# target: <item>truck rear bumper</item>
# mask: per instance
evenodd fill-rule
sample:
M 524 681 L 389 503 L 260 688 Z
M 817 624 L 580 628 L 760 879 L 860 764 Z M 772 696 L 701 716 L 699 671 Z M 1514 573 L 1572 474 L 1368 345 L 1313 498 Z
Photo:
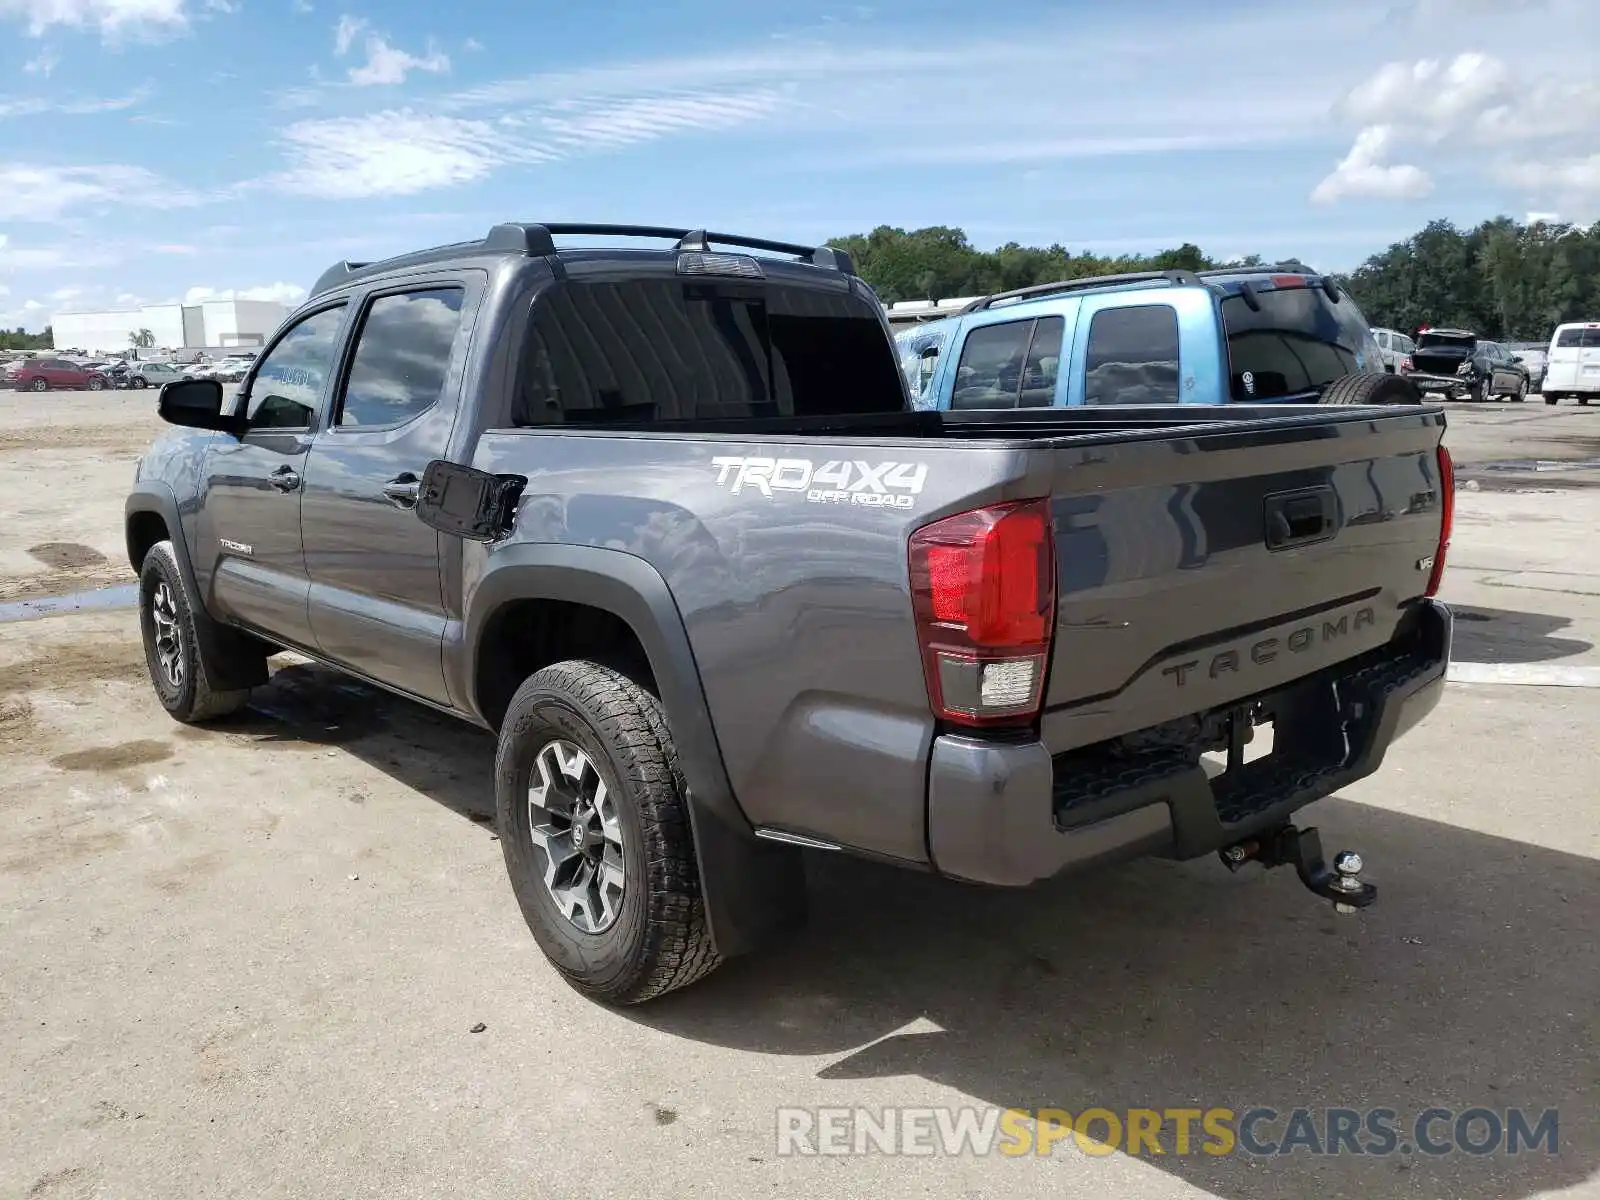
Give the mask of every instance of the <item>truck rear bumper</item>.
M 1452 614 L 1437 600 L 1417 604 L 1391 643 L 1277 691 L 1180 723 L 1053 756 L 1041 742 L 1007 743 L 956 735 L 942 735 L 933 742 L 928 799 L 928 845 L 936 869 L 951 877 L 1000 886 L 1022 886 L 1094 863 L 1153 854 L 1185 859 L 1198 857 L 1282 824 L 1297 810 L 1378 769 L 1389 745 L 1431 711 L 1442 695 L 1452 633 Z M 1272 754 L 1210 779 L 1198 756 L 1215 742 L 1215 731 L 1231 714 L 1253 709 L 1273 715 L 1276 739 Z

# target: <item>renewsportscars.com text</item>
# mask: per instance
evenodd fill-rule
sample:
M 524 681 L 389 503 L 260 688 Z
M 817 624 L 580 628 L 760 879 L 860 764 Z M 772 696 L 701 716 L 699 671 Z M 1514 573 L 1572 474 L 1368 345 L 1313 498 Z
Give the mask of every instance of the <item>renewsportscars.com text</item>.
M 1556 1109 L 1427 1108 L 1407 1116 L 1388 1108 L 1296 1108 L 1285 1111 L 1259 1106 L 1247 1108 L 1085 1109 L 1075 1113 L 1062 1109 L 933 1108 L 783 1108 L 776 1112 L 776 1153 L 781 1156 L 1031 1156 L 1073 1151 L 1089 1154 L 1249 1156 L 1306 1155 L 1422 1156 L 1558 1153 L 1559 1115 Z

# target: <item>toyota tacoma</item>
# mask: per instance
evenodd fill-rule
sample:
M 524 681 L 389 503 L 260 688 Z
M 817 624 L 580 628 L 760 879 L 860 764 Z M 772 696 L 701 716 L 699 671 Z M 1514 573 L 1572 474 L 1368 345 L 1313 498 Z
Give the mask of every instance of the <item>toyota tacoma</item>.
M 1438 407 L 1164 406 L 998 412 L 913 411 L 881 306 L 842 251 L 684 229 L 511 223 L 478 240 L 369 264 L 336 263 L 264 347 L 234 396 L 208 378 L 166 383 L 157 405 L 173 429 L 143 455 L 125 510 L 149 675 L 160 704 L 182 723 L 220 718 L 246 705 L 279 650 L 297 653 L 497 733 L 496 814 L 512 890 L 543 953 L 581 991 L 615 1003 L 638 1003 L 688 983 L 804 919 L 803 849 L 858 854 L 975 883 L 1015 888 L 1094 864 L 1150 854 L 1294 868 L 1313 893 L 1349 912 L 1374 899 L 1354 854 L 1325 862 L 1314 830 L 1290 824 L 1297 810 L 1376 769 L 1390 744 L 1438 702 L 1448 659 L 1452 617 L 1438 600 L 1454 495 Z

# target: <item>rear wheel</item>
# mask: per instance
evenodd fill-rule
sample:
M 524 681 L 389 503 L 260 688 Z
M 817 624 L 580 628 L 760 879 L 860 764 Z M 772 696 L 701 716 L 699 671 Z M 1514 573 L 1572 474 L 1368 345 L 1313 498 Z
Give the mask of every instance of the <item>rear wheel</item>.
M 719 965 L 707 923 L 687 805 L 686 787 L 659 700 L 624 675 L 590 661 L 567 661 L 539 670 L 516 691 L 502 725 L 496 767 L 497 818 L 508 874 L 527 923 L 544 954 L 571 984 L 596 998 L 619 1004 L 637 1004 L 697 981 Z
M 1561 397 L 1557 394 L 1550 394 L 1546 393 L 1544 396 L 1544 400 L 1547 405 L 1556 405 Z
M 1518 402 L 1522 402 L 1526 401 L 1530 388 L 1529 379 L 1523 378 L 1520 383 L 1518 389 L 1513 398 Z
M 47 380 L 42 377 L 40 377 L 33 380 L 31 384 L 31 390 L 38 392 L 44 392 L 49 390 L 49 385 Z
M 141 376 L 134 376 L 130 382 L 130 386 L 135 389 L 140 390 L 147 388 L 147 381 Z
M 1331 405 L 1370 405 L 1421 404 L 1422 395 L 1411 381 L 1398 375 L 1371 373 L 1345 376 L 1332 383 L 1322 394 L 1321 403 Z
M 1469 397 L 1473 402 L 1481 403 L 1493 399 L 1489 380 L 1485 377 L 1480 377 L 1471 384 Z

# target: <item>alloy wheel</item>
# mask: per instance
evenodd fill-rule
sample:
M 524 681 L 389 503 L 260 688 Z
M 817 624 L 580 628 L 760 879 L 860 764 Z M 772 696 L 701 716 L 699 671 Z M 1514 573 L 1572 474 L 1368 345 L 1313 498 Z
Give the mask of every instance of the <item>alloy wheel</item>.
M 616 802 L 588 753 L 570 741 L 556 739 L 546 744 L 536 755 L 528 790 L 528 822 L 533 845 L 544 857 L 543 883 L 559 911 L 576 929 L 589 934 L 601 933 L 614 924 L 620 912 L 625 886 L 622 828 Z
M 172 592 L 168 584 L 162 581 L 156 588 L 151 598 L 150 606 L 155 632 L 155 648 L 158 661 L 169 683 L 174 687 L 182 687 L 185 675 L 185 665 L 177 612 Z

